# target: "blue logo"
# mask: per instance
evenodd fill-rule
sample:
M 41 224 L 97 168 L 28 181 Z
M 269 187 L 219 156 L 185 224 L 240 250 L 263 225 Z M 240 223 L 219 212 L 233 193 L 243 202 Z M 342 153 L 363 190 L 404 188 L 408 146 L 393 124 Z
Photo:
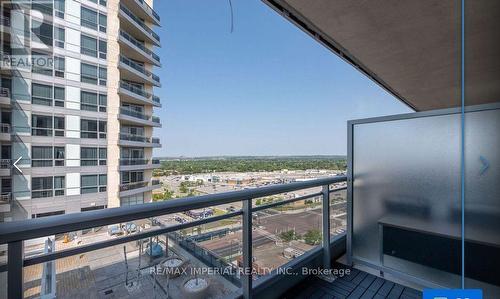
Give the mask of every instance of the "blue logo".
M 483 299 L 482 289 L 423 289 L 423 299 Z

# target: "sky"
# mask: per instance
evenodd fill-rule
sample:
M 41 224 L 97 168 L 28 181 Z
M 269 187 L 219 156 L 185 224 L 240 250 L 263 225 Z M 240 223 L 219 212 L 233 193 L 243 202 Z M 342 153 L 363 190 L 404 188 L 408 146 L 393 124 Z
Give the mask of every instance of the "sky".
M 229 0 L 156 0 L 154 8 L 160 15 L 162 26 L 155 29 L 160 36 L 162 47 L 155 50 L 161 57 L 162 67 L 153 71 L 161 77 L 162 87 L 154 90 L 161 97 L 162 107 L 155 109 L 155 115 L 161 116 L 162 128 L 155 128 L 154 135 L 161 138 L 162 148 L 154 151 L 157 157 L 172 156 L 271 155 L 345 155 L 347 147 L 347 120 L 411 112 L 409 108 L 285 19 L 259 0 L 232 0 L 234 17 L 234 28 L 232 34 Z

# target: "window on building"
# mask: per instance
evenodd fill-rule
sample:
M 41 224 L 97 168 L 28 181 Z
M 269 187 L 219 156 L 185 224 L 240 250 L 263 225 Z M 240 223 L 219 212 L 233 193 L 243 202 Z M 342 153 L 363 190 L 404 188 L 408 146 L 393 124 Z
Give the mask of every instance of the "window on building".
M 99 85 L 106 86 L 107 84 L 107 68 L 101 67 L 99 67 Z
M 97 66 L 92 65 L 83 63 L 81 65 L 81 82 L 93 84 L 97 85 L 98 80 L 97 79 L 97 70 L 98 70 Z
M 46 85 L 34 83 L 32 85 L 32 104 L 51 106 L 52 106 L 52 101 L 53 87 L 49 85 Z
M 54 135 L 57 136 L 63 137 L 65 136 L 64 132 L 65 128 L 65 118 L 63 117 L 59 117 L 55 116 L 54 119 Z
M 105 121 L 99 121 L 99 138 L 101 138 L 105 139 L 107 136 L 106 131 L 107 133 L 107 122 Z
M 64 107 L 65 95 L 65 88 L 63 87 L 59 87 L 55 86 L 54 89 L 54 106 L 63 107 Z
M 81 147 L 81 152 L 80 156 L 81 162 L 81 166 L 97 166 L 98 164 L 98 148 L 94 147 Z
M 65 164 L 65 147 L 56 147 L 58 146 L 54 147 L 54 166 L 64 166 Z
M 81 54 L 88 55 L 88 56 L 97 57 L 97 39 L 92 37 L 81 34 Z
M 65 29 L 63 28 L 58 27 L 54 27 L 54 45 L 55 47 L 64 48 L 65 46 Z
M 107 96 L 102 94 L 98 94 L 93 92 L 83 91 L 81 91 L 81 110 L 92 111 L 106 112 L 107 98 Z
M 82 26 L 96 30 L 98 29 L 97 26 L 97 12 L 82 6 L 81 9 L 81 26 Z
M 87 138 L 96 139 L 98 138 L 97 131 L 98 121 L 96 120 L 91 120 L 81 119 L 81 138 Z
M 99 165 L 107 165 L 107 148 L 99 148 Z
M 81 178 L 81 194 L 104 192 L 106 191 L 107 181 L 107 175 L 105 174 L 96 174 L 94 175 L 82 175 Z
M 53 150 L 52 146 L 33 146 L 32 149 L 32 153 L 31 157 L 32 163 L 32 167 L 52 167 L 53 165 Z
M 48 1 L 33 1 L 31 4 L 31 9 L 36 11 L 40 11 L 42 13 L 47 15 L 52 16 L 53 8 L 52 3 Z
M 35 19 L 32 19 L 32 26 L 31 30 L 32 34 L 31 36 L 31 40 L 35 42 L 40 43 L 47 46 L 52 46 L 53 44 L 53 26 L 51 23 L 45 22 L 40 21 Z M 52 13 L 52 7 L 50 13 L 51 15 Z
M 127 172 L 122 172 L 121 174 L 122 184 L 134 183 L 135 182 L 140 182 L 144 181 L 144 172 L 142 171 L 131 171 Z
M 63 57 L 55 56 L 54 59 L 54 74 L 57 78 L 58 77 L 64 78 L 65 70 L 65 58 Z
M 50 176 L 47 177 L 36 177 L 32 178 L 31 191 L 32 189 L 32 198 L 39 198 L 57 196 L 61 196 L 65 194 L 65 176 L 56 176 L 54 177 Z
M 105 14 L 99 13 L 99 31 L 106 33 L 107 27 L 107 16 Z
M 107 42 L 103 40 L 99 40 L 98 48 L 99 50 L 99 58 L 104 59 L 108 58 L 107 57 Z
M 35 73 L 50 76 L 54 75 L 53 74 L 54 58 L 50 55 L 46 53 L 36 51 L 32 51 L 31 53 L 32 57 L 32 72 Z M 50 42 L 52 45 L 52 40 Z
M 59 18 L 64 19 L 65 7 L 65 0 L 54 0 L 54 6 L 55 16 Z
M 36 115 L 32 115 L 32 135 L 35 136 L 52 136 L 52 131 L 53 125 L 52 120 L 52 116 Z
M 32 214 L 31 218 L 39 218 L 46 217 L 50 216 L 61 215 L 65 214 L 65 211 L 61 210 L 60 211 L 56 211 L 43 213 Z

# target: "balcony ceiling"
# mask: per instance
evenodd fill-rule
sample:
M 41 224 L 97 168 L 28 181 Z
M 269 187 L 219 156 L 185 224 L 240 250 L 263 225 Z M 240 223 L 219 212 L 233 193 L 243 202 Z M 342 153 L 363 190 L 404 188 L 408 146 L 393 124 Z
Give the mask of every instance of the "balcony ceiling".
M 374 1 L 358 0 L 345 1 L 321 0 L 262 0 L 279 12 L 289 12 L 283 15 L 366 74 L 406 104 L 418 111 L 455 107 L 460 106 L 460 15 L 460 1 L 450 1 L 434 0 L 425 1 L 403 0 Z M 500 98 L 500 40 L 497 35 L 500 24 L 500 1 L 466 1 L 466 51 L 466 105 L 471 105 L 498 102 Z

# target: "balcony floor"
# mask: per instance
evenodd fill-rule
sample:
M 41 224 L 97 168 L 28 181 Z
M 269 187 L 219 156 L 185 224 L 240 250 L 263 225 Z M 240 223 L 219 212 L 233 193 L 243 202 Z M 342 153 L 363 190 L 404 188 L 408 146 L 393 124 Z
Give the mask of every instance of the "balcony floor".
M 378 299 L 387 298 L 394 299 L 398 298 L 403 299 L 411 299 L 422 298 L 421 292 L 384 279 L 353 268 L 351 268 L 351 273 L 337 279 L 330 283 L 321 279 L 316 276 L 310 276 L 287 292 L 283 297 L 284 299 L 301 298 L 343 298 L 354 299 L 361 298 L 366 299 L 371 298 Z M 337 263 L 336 267 L 343 268 L 348 268 L 345 266 Z

